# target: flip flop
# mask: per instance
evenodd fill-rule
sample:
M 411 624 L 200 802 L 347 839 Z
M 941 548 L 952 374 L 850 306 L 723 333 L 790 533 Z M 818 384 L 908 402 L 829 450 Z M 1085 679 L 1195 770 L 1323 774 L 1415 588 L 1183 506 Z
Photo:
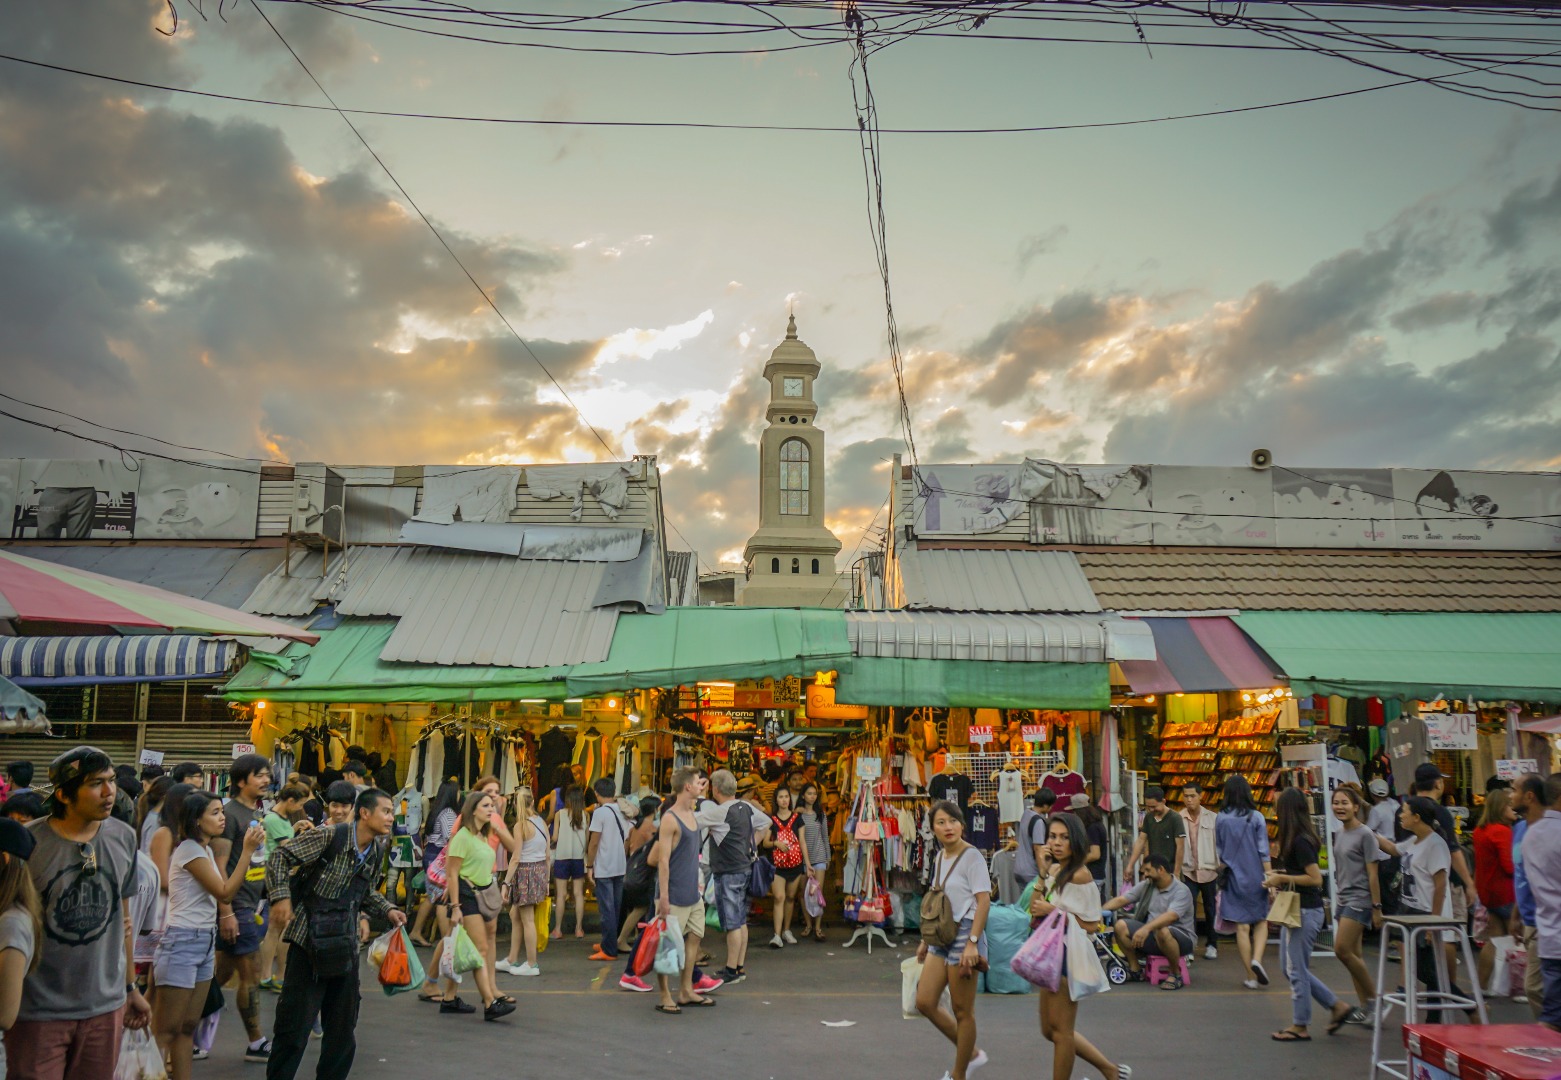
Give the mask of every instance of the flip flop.
M 1302 1035 L 1288 1029 L 1283 1029 L 1272 1034 L 1271 1039 L 1277 1042 L 1295 1042 L 1312 1041 L 1310 1034 Z
M 658 1004 L 654 1007 L 657 1012 L 669 1015 L 681 1015 L 682 1009 L 676 1005 L 670 1007 Z
M 701 1007 L 714 1007 L 718 1004 L 713 998 L 707 998 L 686 1002 L 679 1002 L 680 1008 Z

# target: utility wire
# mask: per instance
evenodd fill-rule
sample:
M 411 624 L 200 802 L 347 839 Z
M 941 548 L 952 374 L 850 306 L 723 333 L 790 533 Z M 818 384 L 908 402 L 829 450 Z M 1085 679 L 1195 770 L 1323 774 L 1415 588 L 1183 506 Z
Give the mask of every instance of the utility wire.
M 341 110 L 325 87 L 261 8 L 257 0 L 250 0 L 251 5 L 375 161 L 427 227 L 497 317 L 573 410 L 580 422 L 596 439 L 614 460 L 621 460 L 621 455 L 588 419 L 563 386 L 501 310 L 485 288 L 481 285 L 437 227 L 417 203 L 347 114 Z M 681 541 L 692 551 L 697 550 L 670 520 L 669 525 Z

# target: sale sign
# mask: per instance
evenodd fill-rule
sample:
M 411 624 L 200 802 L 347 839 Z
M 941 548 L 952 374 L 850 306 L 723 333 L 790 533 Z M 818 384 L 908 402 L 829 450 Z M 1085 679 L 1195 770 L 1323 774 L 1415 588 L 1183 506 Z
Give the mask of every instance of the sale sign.
M 1430 750 L 1474 750 L 1477 745 L 1476 716 L 1466 713 L 1450 713 L 1446 714 L 1426 714 L 1423 718 L 1427 726 L 1428 746 Z
M 969 743 L 980 745 L 990 743 L 993 739 L 993 729 L 991 725 L 971 725 L 968 730 Z
M 1028 724 L 1020 726 L 1023 740 L 1027 743 L 1042 743 L 1048 741 L 1048 729 L 1046 724 Z

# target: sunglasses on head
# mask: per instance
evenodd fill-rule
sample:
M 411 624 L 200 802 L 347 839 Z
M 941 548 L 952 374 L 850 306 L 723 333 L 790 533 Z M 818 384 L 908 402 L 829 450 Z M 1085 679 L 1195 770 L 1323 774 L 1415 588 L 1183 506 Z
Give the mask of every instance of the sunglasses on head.
M 98 857 L 95 849 L 91 844 L 81 843 L 78 847 L 78 851 L 82 858 L 83 863 L 81 877 L 92 877 L 98 872 Z

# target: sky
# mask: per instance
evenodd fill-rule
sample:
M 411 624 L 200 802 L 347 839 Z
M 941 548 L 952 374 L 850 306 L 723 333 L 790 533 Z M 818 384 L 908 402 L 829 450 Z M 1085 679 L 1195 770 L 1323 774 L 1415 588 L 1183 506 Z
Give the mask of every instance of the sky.
M 882 514 L 891 459 L 902 447 L 858 138 L 848 133 L 512 126 L 382 117 L 357 119 L 361 132 L 526 343 L 512 335 L 339 116 L 144 90 L 0 60 L 0 361 L 6 395 L 192 447 L 286 461 L 382 464 L 582 461 L 654 453 L 663 470 L 669 521 L 708 567 L 735 565 L 757 522 L 758 441 L 768 389 L 759 375 L 791 312 L 821 362 L 818 426 L 828 433 L 828 521 L 844 543 L 842 570 Z M 923 463 L 1020 461 L 1238 465 L 1259 445 L 1287 465 L 1557 470 L 1561 451 L 1561 116 L 1460 96 L 1423 84 L 1258 112 L 1115 128 L 998 135 L 885 134 L 881 153 L 891 275 L 915 439 Z M 667 120 L 852 127 L 849 46 L 697 57 L 601 55 L 437 39 L 307 6 L 264 0 L 266 12 L 339 104 L 351 108 L 565 120 Z M 972 31 L 897 43 L 869 61 L 881 124 L 893 128 L 1032 126 L 1140 119 L 1276 102 L 1382 84 L 1383 74 L 1310 53 L 1140 47 L 1124 23 L 1101 32 L 1128 45 L 1000 41 Z M 323 105 L 319 91 L 250 6 L 179 3 L 176 33 L 167 0 L 21 0 L 6 7 L 6 54 L 129 79 L 249 97 Z M 0 456 L 99 456 L 100 447 L 0 416 Z M 64 425 L 134 447 L 149 445 L 71 420 Z M 62 417 L 11 403 L 17 415 L 60 424 Z

